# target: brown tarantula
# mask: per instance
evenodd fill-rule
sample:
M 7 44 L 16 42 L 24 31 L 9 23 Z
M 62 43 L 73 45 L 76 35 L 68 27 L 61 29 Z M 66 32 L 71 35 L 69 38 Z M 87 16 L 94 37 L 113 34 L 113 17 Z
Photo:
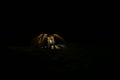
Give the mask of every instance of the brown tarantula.
M 35 38 L 34 41 L 34 42 L 37 47 L 44 48 L 56 49 L 60 49 L 65 47 L 64 41 L 65 42 L 63 38 L 57 34 L 49 34 L 51 35 L 45 34 L 41 34 Z M 58 41 L 58 42 L 57 43 L 57 41 Z M 60 44 L 60 42 L 61 42 L 61 43 Z

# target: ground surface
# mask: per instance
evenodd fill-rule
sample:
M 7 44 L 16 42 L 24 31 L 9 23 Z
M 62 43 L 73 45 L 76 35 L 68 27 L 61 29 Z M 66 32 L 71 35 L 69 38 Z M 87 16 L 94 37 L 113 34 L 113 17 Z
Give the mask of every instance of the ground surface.
M 68 45 L 66 49 L 58 50 L 52 51 L 54 50 L 42 49 L 35 48 L 28 46 L 8 46 L 8 53 L 5 54 L 3 58 L 4 58 L 3 62 L 4 62 L 6 68 L 7 66 L 7 70 L 14 71 L 14 70 L 18 72 L 28 73 L 32 74 L 38 72 L 38 73 L 42 73 L 42 75 L 56 75 L 56 77 L 59 73 L 62 76 L 66 76 L 70 77 L 70 76 L 72 77 L 73 75 L 77 77 L 82 77 L 89 78 L 84 76 L 93 76 L 97 75 L 96 73 L 104 71 L 106 72 L 110 70 L 109 69 L 108 66 L 112 64 L 112 62 L 111 57 L 112 57 L 111 53 L 111 49 L 109 48 L 96 48 L 96 46 L 94 45 L 82 45 L 82 47 L 81 48 L 79 44 L 72 43 Z

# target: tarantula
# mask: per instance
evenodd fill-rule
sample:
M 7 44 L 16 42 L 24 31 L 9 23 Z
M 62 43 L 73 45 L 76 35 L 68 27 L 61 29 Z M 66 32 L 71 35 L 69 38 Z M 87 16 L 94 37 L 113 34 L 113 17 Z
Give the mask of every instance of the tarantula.
M 44 48 L 56 49 L 60 49 L 65 47 L 64 41 L 65 42 L 63 38 L 57 34 L 49 34 L 51 35 L 45 34 L 41 34 L 35 38 L 34 41 L 34 42 L 37 47 Z M 58 42 L 57 43 L 57 41 L 58 41 Z M 63 43 L 60 43 L 61 42 Z

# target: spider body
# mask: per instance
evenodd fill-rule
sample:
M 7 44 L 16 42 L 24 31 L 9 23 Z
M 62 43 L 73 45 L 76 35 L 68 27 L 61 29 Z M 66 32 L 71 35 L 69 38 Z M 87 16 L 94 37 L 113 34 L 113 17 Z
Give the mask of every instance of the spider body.
M 60 49 L 66 47 L 64 46 L 64 42 L 65 42 L 63 38 L 57 34 L 49 34 L 51 35 L 45 34 L 41 34 L 35 38 L 34 41 L 35 45 L 39 47 L 40 48 L 48 48 L 53 50 L 54 49 Z M 56 43 L 56 39 L 57 39 L 62 42 L 62 44 L 58 44 Z

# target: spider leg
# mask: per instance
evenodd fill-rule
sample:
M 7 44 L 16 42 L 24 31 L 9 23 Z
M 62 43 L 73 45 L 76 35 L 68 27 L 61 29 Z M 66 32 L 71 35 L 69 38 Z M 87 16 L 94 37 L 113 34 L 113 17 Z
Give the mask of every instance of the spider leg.
M 60 36 L 58 34 L 54 34 L 54 37 L 56 37 L 63 41 L 65 40 Z
M 48 36 L 47 34 L 44 34 L 41 40 L 43 40 L 41 42 L 43 47 L 46 48 L 46 40 Z
M 42 42 L 42 38 L 44 34 L 40 34 L 37 38 L 37 41 L 40 45 Z
M 41 44 L 41 39 L 43 35 L 44 34 L 40 34 L 40 35 L 33 39 L 33 43 L 36 45 Z
M 48 35 L 46 34 L 44 34 L 42 39 L 42 43 L 45 39 L 45 37 L 46 39 Z

